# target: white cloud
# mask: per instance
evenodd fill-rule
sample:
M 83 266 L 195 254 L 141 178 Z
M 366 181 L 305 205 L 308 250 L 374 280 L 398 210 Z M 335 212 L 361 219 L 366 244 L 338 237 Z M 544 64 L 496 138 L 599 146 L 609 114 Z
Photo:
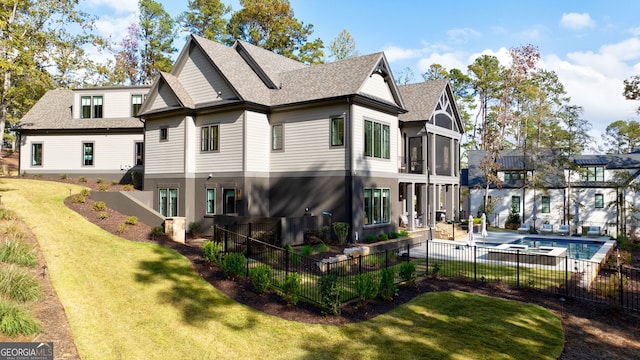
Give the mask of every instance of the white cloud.
M 575 30 L 586 28 L 595 27 L 595 22 L 593 21 L 588 13 L 563 13 L 562 17 L 560 21 L 560 26 L 568 29 Z
M 433 53 L 426 57 L 421 58 L 418 62 L 418 69 L 420 73 L 425 73 L 432 64 L 439 64 L 448 70 L 455 68 L 465 70 L 467 66 L 467 61 L 468 55 L 464 53 L 460 52 L 455 53 L 451 52 L 452 53 Z
M 405 49 L 395 46 L 387 46 L 383 50 L 389 62 L 394 62 L 411 59 L 417 58 L 426 53 L 426 49 Z
M 482 36 L 480 32 L 470 28 L 460 28 L 456 29 L 452 29 L 447 31 L 447 37 L 449 42 L 456 43 L 464 43 L 474 38 L 479 38 Z
M 134 13 L 138 11 L 138 2 L 131 0 L 86 0 L 87 5 L 91 7 L 98 8 L 107 8 L 106 12 L 110 13 L 123 14 Z
M 137 14 L 132 13 L 125 17 L 119 17 L 103 16 L 94 23 L 99 34 L 106 37 L 110 37 L 113 42 L 120 42 L 126 35 L 128 26 L 132 23 L 137 23 Z

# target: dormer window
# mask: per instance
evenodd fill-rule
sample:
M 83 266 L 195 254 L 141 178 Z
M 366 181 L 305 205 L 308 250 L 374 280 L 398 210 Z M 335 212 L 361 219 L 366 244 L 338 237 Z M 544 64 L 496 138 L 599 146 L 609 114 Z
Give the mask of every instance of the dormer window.
M 81 96 L 81 118 L 103 118 L 103 96 Z
M 589 166 L 587 167 L 583 167 L 583 171 L 580 174 L 580 180 L 583 181 L 604 181 L 604 167 L 602 166 Z

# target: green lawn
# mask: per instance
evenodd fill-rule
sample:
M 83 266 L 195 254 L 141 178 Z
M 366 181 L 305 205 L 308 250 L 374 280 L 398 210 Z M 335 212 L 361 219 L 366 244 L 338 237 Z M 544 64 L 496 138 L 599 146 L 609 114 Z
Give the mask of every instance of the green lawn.
M 27 222 L 37 237 L 48 263 L 50 276 L 68 316 L 80 355 L 84 359 L 213 359 L 336 359 L 386 359 L 403 358 L 456 359 L 479 358 L 502 359 L 556 359 L 564 346 L 560 319 L 543 308 L 522 303 L 457 292 L 432 293 L 421 296 L 389 313 L 366 322 L 341 327 L 302 324 L 269 316 L 237 303 L 212 287 L 192 271 L 188 260 L 176 252 L 157 245 L 130 242 L 107 233 L 64 206 L 63 199 L 82 188 L 66 184 L 18 178 L 0 180 L 2 203 L 14 210 Z

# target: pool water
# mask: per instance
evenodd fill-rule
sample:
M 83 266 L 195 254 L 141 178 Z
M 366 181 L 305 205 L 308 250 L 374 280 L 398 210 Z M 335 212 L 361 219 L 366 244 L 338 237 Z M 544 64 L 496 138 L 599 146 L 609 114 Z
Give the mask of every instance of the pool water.
M 513 244 L 520 244 L 535 248 L 542 246 L 549 247 L 567 248 L 567 256 L 572 259 L 583 259 L 587 260 L 592 258 L 601 248 L 604 244 L 604 242 L 579 239 L 555 239 L 537 238 L 524 237 L 510 243 Z

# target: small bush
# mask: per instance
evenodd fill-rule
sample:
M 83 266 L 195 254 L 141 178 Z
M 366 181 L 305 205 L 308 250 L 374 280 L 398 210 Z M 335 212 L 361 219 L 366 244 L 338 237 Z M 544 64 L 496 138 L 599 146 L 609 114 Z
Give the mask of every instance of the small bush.
M 16 240 L 25 239 L 26 237 L 26 233 L 21 223 L 17 220 L 11 220 L 0 222 L 0 234 L 11 237 Z
M 18 219 L 18 217 L 16 213 L 13 210 L 2 207 L 0 207 L 0 220 L 14 220 Z
M 99 191 L 104 192 L 108 190 L 109 189 L 109 185 L 105 184 L 100 184 L 98 188 Z
M 203 256 L 206 261 L 216 264 L 220 265 L 222 260 L 223 252 L 223 247 L 222 243 L 218 242 L 210 241 L 206 241 L 203 245 Z
M 105 211 L 100 211 L 98 215 L 98 218 L 101 220 L 105 220 L 109 218 L 109 214 Z
M 388 301 L 394 300 L 393 297 L 397 295 L 397 287 L 395 284 L 395 272 L 391 267 L 386 269 L 382 269 L 380 273 L 381 273 L 379 289 L 379 293 L 382 299 Z
M 372 234 L 367 234 L 369 235 L 366 235 L 364 240 L 365 240 L 366 243 L 373 243 L 377 241 L 377 240 L 376 236 Z
M 112 187 L 113 186 L 119 185 L 119 181 L 117 180 L 112 180 L 111 183 Z
M 389 237 L 391 239 L 396 239 L 400 237 L 400 234 L 397 232 L 390 232 Z
M 21 241 L 9 239 L 6 239 L 0 246 L 0 262 L 12 263 L 17 265 L 33 267 L 33 266 L 37 265 L 37 258 L 31 246 Z
M 97 178 L 96 181 L 96 183 L 100 184 L 104 182 L 104 179 L 102 178 Z
M 271 281 L 273 273 L 271 266 L 263 264 L 260 264 L 256 266 L 249 269 L 249 278 L 255 290 L 259 293 L 266 293 L 271 285 Z
M 384 233 L 380 233 L 378 236 L 378 240 L 380 241 L 384 241 L 388 240 L 388 235 Z
M 123 190 L 126 191 L 132 191 L 134 190 L 134 186 L 130 184 L 127 184 L 123 186 Z
M 157 226 L 153 227 L 149 235 L 152 237 L 159 237 L 164 235 L 164 228 L 161 226 Z
M 315 246 L 315 251 L 318 253 L 322 253 L 330 250 L 330 247 L 326 244 L 323 241 Z
M 74 194 L 72 198 L 72 203 L 85 203 L 86 201 L 86 197 L 80 194 Z
M 405 262 L 400 265 L 399 271 L 399 275 L 402 280 L 410 284 L 414 284 L 415 283 L 416 275 L 416 267 L 414 263 L 409 262 Z
M 245 273 L 247 263 L 247 259 L 243 254 L 239 253 L 232 253 L 225 255 L 222 261 L 221 267 L 226 277 L 232 280 L 234 280 L 240 276 Z
M 23 306 L 19 305 L 7 300 L 0 300 L 0 332 L 7 336 L 13 336 L 21 334 L 31 336 L 40 333 L 42 330 L 42 325 L 32 313 Z
M 128 227 L 126 223 L 120 223 L 117 228 L 117 233 L 121 234 L 126 232 L 127 230 L 128 232 Z
M 80 182 L 87 182 L 87 180 L 85 176 L 80 176 L 78 180 Z
M 345 244 L 349 234 L 349 231 L 350 227 L 348 223 L 344 222 L 335 222 L 331 225 L 333 225 L 333 229 L 336 234 L 338 241 L 339 244 Z
M 310 256 L 314 254 L 315 252 L 314 248 L 310 245 L 304 245 L 300 251 L 300 254 L 306 256 Z
M 431 274 L 433 278 L 438 278 L 440 274 L 441 270 L 441 264 L 437 262 L 433 265 L 432 272 L 432 274 Z
M 321 298 L 320 300 L 327 313 L 334 315 L 339 315 L 341 311 L 340 307 L 341 307 L 340 297 L 341 291 L 341 286 L 340 288 L 338 277 L 334 275 L 325 275 L 320 278 L 319 281 L 320 294 Z
M 0 268 L 0 294 L 6 298 L 21 302 L 35 301 L 43 298 L 43 293 L 40 282 L 38 280 L 35 276 L 14 265 L 11 265 L 6 267 Z
M 286 303 L 292 305 L 296 305 L 299 300 L 299 296 L 301 289 L 301 280 L 300 276 L 296 273 L 289 273 L 285 278 L 282 284 L 282 289 Z
M 80 195 L 87 197 L 90 197 L 90 190 L 88 188 L 84 188 L 80 191 Z
M 401 230 L 399 233 L 401 237 L 407 237 L 409 236 L 409 232 L 406 230 Z
M 189 233 L 193 236 L 197 236 L 201 234 L 201 226 L 202 226 L 200 222 L 190 222 L 188 225 L 188 229 Z
M 128 216 L 126 219 L 125 223 L 131 225 L 136 225 L 138 223 L 138 219 L 137 216 Z
M 60 174 L 60 179 L 65 180 L 67 179 L 67 174 Z
M 93 205 L 93 209 L 96 211 L 104 211 L 106 208 L 106 203 L 103 201 L 95 201 Z
M 356 275 L 355 280 L 355 287 L 358 297 L 360 305 L 366 305 L 369 301 L 374 299 L 377 297 L 379 289 L 379 284 L 374 274 L 372 273 L 364 273 Z

